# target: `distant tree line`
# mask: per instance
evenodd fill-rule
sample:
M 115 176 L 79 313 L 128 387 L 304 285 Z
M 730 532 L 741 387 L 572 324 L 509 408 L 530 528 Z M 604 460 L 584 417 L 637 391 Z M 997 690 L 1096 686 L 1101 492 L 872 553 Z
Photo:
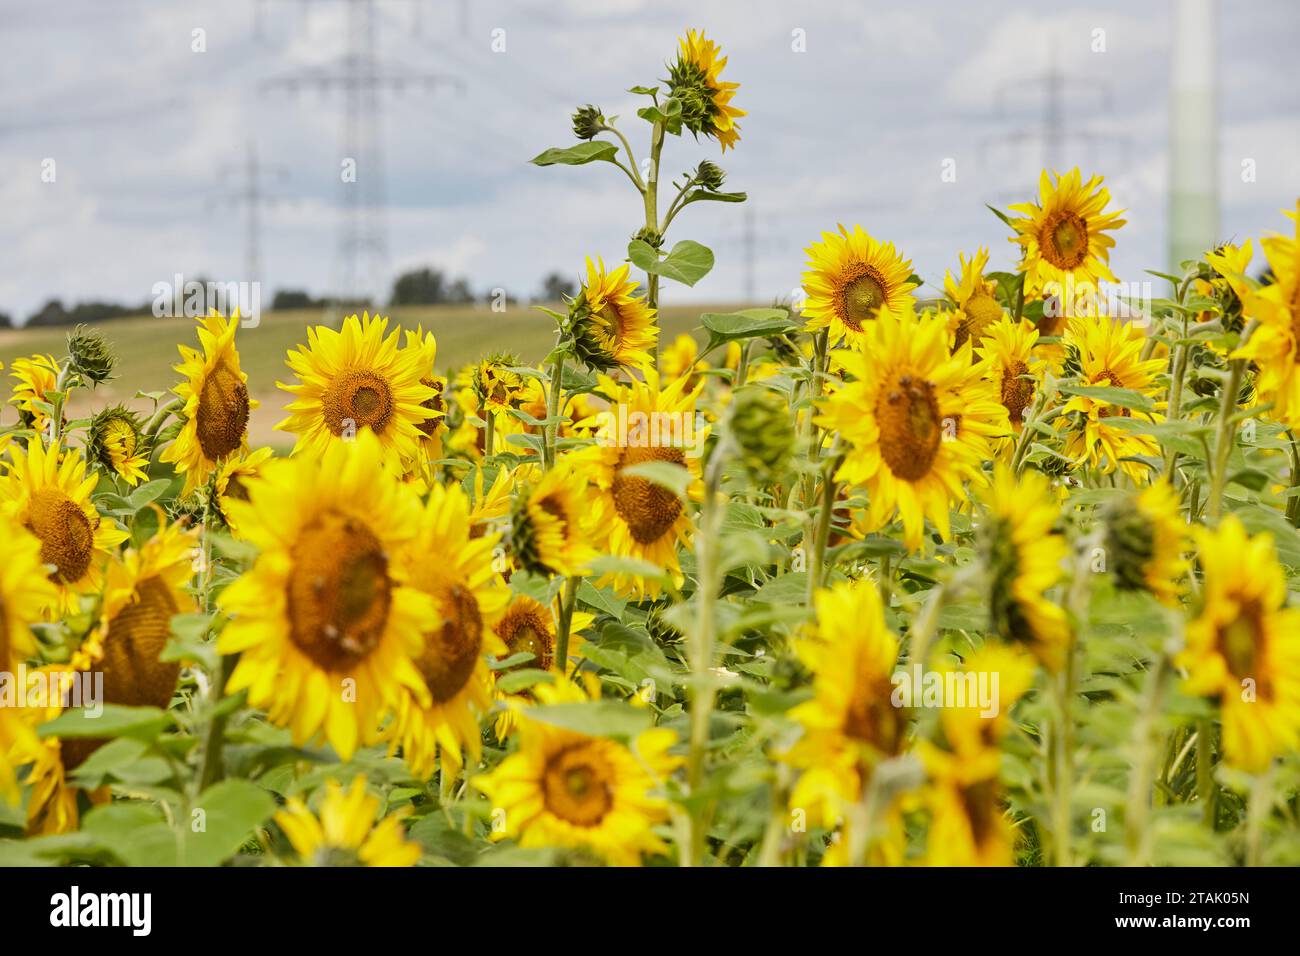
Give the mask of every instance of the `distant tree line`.
M 465 305 L 479 301 L 490 303 L 501 301 L 516 302 L 518 298 L 499 289 L 490 289 L 476 294 L 467 278 L 450 276 L 436 267 L 422 267 L 401 274 L 394 280 L 388 306 L 447 305 Z M 27 318 L 26 327 L 72 326 L 78 324 L 96 324 L 120 318 L 152 314 L 154 299 L 149 299 L 140 304 L 127 304 L 89 300 L 66 306 L 61 299 L 51 299 Z M 332 297 L 317 297 L 302 289 L 280 289 L 274 295 L 270 306 L 273 311 L 321 309 L 331 305 L 362 308 L 370 306 L 366 301 L 342 302 Z M 545 276 L 537 293 L 531 299 L 536 302 L 558 302 L 565 296 L 574 297 L 579 289 L 576 282 L 556 271 Z M 13 316 L 0 310 L 0 329 L 15 327 Z M 196 279 L 206 290 L 209 280 Z

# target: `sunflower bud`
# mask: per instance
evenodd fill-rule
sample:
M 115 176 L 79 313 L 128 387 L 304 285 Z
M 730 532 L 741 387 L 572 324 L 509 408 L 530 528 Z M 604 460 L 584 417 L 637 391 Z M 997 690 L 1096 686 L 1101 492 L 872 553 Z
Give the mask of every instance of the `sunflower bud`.
M 600 109 L 593 105 L 588 104 L 576 110 L 573 115 L 572 126 L 575 137 L 581 140 L 591 140 L 605 128 L 605 119 Z
M 633 240 L 641 240 L 657 250 L 662 247 L 664 240 L 663 235 L 656 230 L 648 227 L 643 227 L 633 236 Z
M 108 343 L 98 331 L 78 325 L 68 337 L 68 346 L 71 368 L 84 378 L 97 385 L 111 378 L 114 365 L 114 357 Z
M 694 178 L 703 188 L 713 191 L 720 190 L 725 180 L 725 171 L 712 162 L 705 160 L 700 163 Z
M 93 417 L 87 435 L 88 458 L 105 471 L 126 478 L 132 485 L 142 474 L 141 467 L 148 462 L 140 453 L 143 443 L 139 418 L 123 406 L 119 405 L 102 410 Z
M 1109 570 L 1113 572 L 1117 586 L 1123 590 L 1143 590 L 1147 588 L 1147 568 L 1154 556 L 1154 541 L 1151 523 L 1138 507 L 1134 496 L 1128 496 L 1110 505 L 1105 514 L 1105 543 Z
M 740 451 L 740 458 L 753 476 L 761 480 L 780 472 L 787 462 L 795 442 L 795 431 L 789 407 L 778 394 L 763 388 L 751 387 L 738 390 L 734 396 L 729 420 L 731 433 Z

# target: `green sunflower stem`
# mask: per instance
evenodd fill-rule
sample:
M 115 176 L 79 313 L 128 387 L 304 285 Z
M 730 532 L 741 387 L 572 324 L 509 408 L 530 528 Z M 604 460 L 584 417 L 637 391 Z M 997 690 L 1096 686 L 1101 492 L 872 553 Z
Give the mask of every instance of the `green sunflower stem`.
M 491 458 L 494 453 L 495 435 L 495 414 L 485 405 L 482 409 L 481 413 L 484 421 L 484 459 Z
M 1286 516 L 1289 523 L 1294 527 L 1300 527 L 1300 447 L 1293 432 L 1288 428 L 1290 464 L 1290 485 L 1286 508 Z
M 1232 449 L 1235 442 L 1237 400 L 1244 375 L 1247 359 L 1239 358 L 1230 361 L 1228 380 L 1221 392 L 1210 489 L 1206 501 L 1206 520 L 1211 526 L 1216 525 L 1222 513 L 1222 502 L 1227 480 L 1227 471 Z M 1243 330 L 1240 340 L 1241 346 L 1247 343 L 1257 323 L 1253 320 Z
M 704 775 L 705 756 L 710 742 L 711 715 L 715 692 L 711 669 L 714 655 L 716 606 L 719 587 L 719 554 L 721 518 L 726 502 L 720 490 L 723 467 L 730 451 L 730 438 L 726 436 L 715 449 L 706 471 L 704 496 L 699 530 L 696 539 L 698 609 L 688 651 L 692 677 L 690 687 L 690 734 L 687 768 L 688 789 L 691 797 L 689 842 L 683 853 L 683 865 L 702 866 L 710 808 L 700 796 Z
M 238 660 L 238 655 L 221 656 L 217 671 L 214 675 L 209 694 L 209 707 L 212 712 L 204 742 L 202 762 L 199 777 L 199 793 L 221 780 L 224 775 L 223 753 L 224 737 L 228 715 L 216 711 L 225 695 L 225 688 Z
M 821 498 L 815 524 L 811 552 L 808 557 L 807 573 L 808 607 L 812 606 L 814 593 L 826 583 L 826 562 L 825 558 L 838 484 L 832 477 L 838 468 L 841 458 L 829 461 L 821 483 Z
M 1134 728 L 1134 751 L 1137 755 L 1129 781 L 1124 823 L 1128 866 L 1145 866 L 1149 864 L 1151 851 L 1150 829 L 1148 823 L 1155 782 L 1153 775 L 1157 768 L 1158 722 L 1171 669 L 1167 656 L 1161 652 L 1148 674 L 1146 690 L 1141 710 Z
M 1203 820 L 1213 831 L 1216 820 L 1216 787 L 1213 774 L 1213 745 L 1210 720 L 1203 718 L 1197 721 L 1196 744 L 1196 774 L 1197 798 L 1201 805 Z
M 1269 768 L 1252 779 L 1247 807 L 1246 840 L 1246 864 L 1254 868 L 1263 864 L 1263 828 L 1272 807 L 1274 766 L 1270 764 Z
M 664 124 L 655 121 L 652 126 L 648 171 L 643 192 L 645 216 L 645 229 L 648 235 L 658 236 L 661 241 L 658 211 L 658 189 L 660 162 L 665 134 Z M 653 310 L 658 310 L 659 286 L 659 276 L 648 272 L 647 280 L 646 305 Z M 657 336 L 652 356 L 654 367 L 658 370 L 659 350 L 659 339 Z
M 573 615 L 576 606 L 577 594 L 582 578 L 574 575 L 566 580 L 557 623 L 556 646 L 556 664 L 563 675 L 568 672 L 568 654 Z
M 558 423 L 553 420 L 559 417 L 562 403 L 563 379 L 565 361 L 562 353 L 555 359 L 551 375 L 547 409 L 547 423 L 544 427 L 543 458 L 543 466 L 547 471 L 555 465 Z

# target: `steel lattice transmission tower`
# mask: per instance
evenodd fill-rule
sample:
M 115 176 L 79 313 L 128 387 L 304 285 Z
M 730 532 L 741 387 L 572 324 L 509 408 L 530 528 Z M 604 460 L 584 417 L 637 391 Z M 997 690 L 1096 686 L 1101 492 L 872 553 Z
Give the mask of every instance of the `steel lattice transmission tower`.
M 330 282 L 332 297 L 340 303 L 382 296 L 389 269 L 386 217 L 386 194 L 382 120 L 383 94 L 413 88 L 431 90 L 447 85 L 463 91 L 464 83 L 456 76 L 412 70 L 390 64 L 387 57 L 378 55 L 375 0 L 301 0 L 305 2 L 346 3 L 347 50 L 340 59 L 329 66 L 308 68 L 264 81 L 262 89 L 294 92 L 303 88 L 342 93 L 344 108 L 337 169 L 341 187 L 341 213 L 336 254 Z

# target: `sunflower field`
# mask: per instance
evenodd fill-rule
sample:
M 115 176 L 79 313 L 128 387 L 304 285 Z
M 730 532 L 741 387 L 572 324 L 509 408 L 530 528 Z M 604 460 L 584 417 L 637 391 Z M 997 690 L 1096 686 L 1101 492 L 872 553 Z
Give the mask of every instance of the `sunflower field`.
M 953 251 L 953 270 L 927 296 L 903 251 L 856 225 L 827 231 L 807 245 L 801 295 L 771 307 L 701 315 L 699 338 L 659 339 L 659 296 L 708 274 L 714 253 L 679 234 L 694 203 L 744 203 L 715 161 L 659 176 L 667 136 L 743 149 L 737 92 L 718 44 L 690 30 L 660 82 L 631 88 L 645 105 L 621 121 L 587 105 L 573 114 L 574 141 L 532 159 L 564 176 L 614 175 L 644 201 L 624 256 L 592 255 L 566 308 L 537 311 L 556 330 L 554 349 L 535 365 L 503 352 L 456 370 L 439 366 L 435 334 L 367 313 L 316 327 L 284 358 L 282 450 L 249 445 L 250 384 L 239 355 L 257 336 L 236 313 L 203 316 L 179 350 L 174 389 L 73 419 L 68 408 L 114 375 L 113 347 L 97 330 L 77 328 L 65 353 L 12 361 L 0 457 L 0 864 L 347 866 L 477 865 L 902 866 L 1247 865 L 1300 863 L 1300 614 L 1290 588 L 1300 569 L 1300 208 L 1273 233 L 1145 277 L 1165 295 L 1117 294 L 1108 258 L 1126 223 L 1099 176 L 1049 170 L 1000 216 L 1010 244 L 1001 270 L 988 249 Z

